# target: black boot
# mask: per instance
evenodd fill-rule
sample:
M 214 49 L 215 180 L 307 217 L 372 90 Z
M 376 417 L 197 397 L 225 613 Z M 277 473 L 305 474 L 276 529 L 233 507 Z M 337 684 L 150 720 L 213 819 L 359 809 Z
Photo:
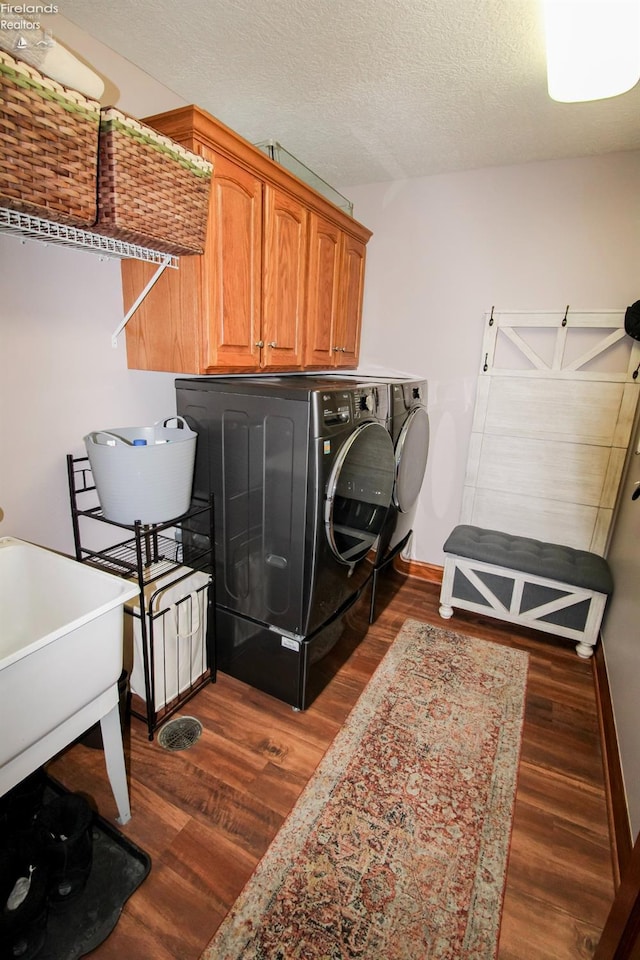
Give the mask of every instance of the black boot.
M 9 840 L 18 833 L 26 833 L 30 832 L 43 805 L 44 793 L 47 782 L 47 777 L 43 769 L 39 768 L 10 790 L 0 800 L 0 833 Z
M 37 956 L 45 941 L 48 910 L 47 893 L 47 870 L 40 850 L 32 837 L 26 836 L 0 851 L 0 957 L 28 960 Z
M 74 899 L 84 890 L 91 870 L 93 849 L 92 828 L 93 815 L 88 803 L 84 798 L 77 794 L 66 794 L 52 800 L 44 806 L 37 822 L 42 832 L 49 869 L 49 897 L 52 902 L 62 902 Z

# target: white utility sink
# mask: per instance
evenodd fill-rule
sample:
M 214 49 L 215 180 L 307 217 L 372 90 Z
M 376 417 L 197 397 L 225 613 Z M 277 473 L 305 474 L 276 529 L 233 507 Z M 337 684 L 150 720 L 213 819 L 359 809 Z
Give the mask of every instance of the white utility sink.
M 122 671 L 123 604 L 139 592 L 135 584 L 63 556 L 45 548 L 10 537 L 0 538 L 0 779 L 0 797 L 100 720 L 106 765 L 121 824 L 131 819 L 120 724 L 118 680 Z

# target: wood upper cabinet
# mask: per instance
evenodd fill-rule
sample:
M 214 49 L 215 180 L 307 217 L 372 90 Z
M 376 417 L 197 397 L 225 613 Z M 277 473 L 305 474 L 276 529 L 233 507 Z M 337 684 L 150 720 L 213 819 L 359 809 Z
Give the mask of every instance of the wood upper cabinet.
M 366 247 L 364 242 L 343 233 L 341 260 L 341 299 L 336 334 L 336 366 L 357 367 L 359 353 L 364 285 Z
M 181 257 L 177 270 L 166 269 L 126 325 L 128 367 L 194 374 L 357 366 L 360 333 L 365 248 L 370 232 L 267 156 L 199 108 L 191 106 L 146 119 L 146 123 L 214 163 L 207 235 L 203 256 Z M 153 274 L 155 266 L 127 260 L 122 265 L 124 304 L 128 311 Z
M 309 367 L 327 368 L 334 364 L 336 343 L 335 339 L 340 300 L 339 293 L 341 246 L 341 232 L 338 225 L 311 213 L 309 235 L 309 257 L 307 319 L 307 337 L 305 355 L 305 365 Z
M 268 184 L 265 189 L 264 218 L 263 309 L 262 313 L 263 367 L 298 368 L 303 364 L 303 336 L 307 259 L 307 231 L 308 213 L 304 205 Z
M 310 228 L 309 278 L 307 315 L 308 333 L 304 364 L 308 367 L 326 368 L 331 366 L 350 368 L 357 367 L 359 349 L 364 285 L 365 243 L 350 236 L 334 224 L 312 214 Z
M 214 166 L 206 251 L 204 255 L 204 282 L 202 335 L 203 345 L 203 369 L 214 367 L 256 367 L 260 364 L 262 244 L 262 204 L 263 184 L 251 172 L 224 156 L 216 157 L 204 149 L 205 158 L 213 160 Z

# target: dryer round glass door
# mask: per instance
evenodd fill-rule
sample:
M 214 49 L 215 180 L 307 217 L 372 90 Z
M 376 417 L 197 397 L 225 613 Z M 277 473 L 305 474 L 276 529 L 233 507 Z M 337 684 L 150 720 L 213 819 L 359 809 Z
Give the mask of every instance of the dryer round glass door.
M 396 478 L 393 494 L 393 503 L 401 513 L 409 512 L 415 506 L 424 478 L 429 446 L 429 418 L 425 408 L 419 405 L 410 412 L 403 426 L 397 441 L 395 450 Z
M 338 452 L 329 478 L 325 508 L 325 528 L 330 546 L 337 558 L 344 563 L 352 564 L 362 559 L 374 545 L 381 531 L 392 498 L 395 475 L 394 449 L 389 433 L 379 422 L 368 421 L 357 428 L 348 438 Z

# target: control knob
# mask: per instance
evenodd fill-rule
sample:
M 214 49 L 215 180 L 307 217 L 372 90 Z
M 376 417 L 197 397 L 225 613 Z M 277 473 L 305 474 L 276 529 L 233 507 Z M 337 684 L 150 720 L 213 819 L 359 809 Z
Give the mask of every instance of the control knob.
M 374 408 L 373 399 L 370 394 L 365 394 L 360 397 L 359 404 L 359 408 L 362 410 L 366 410 L 372 412 Z

